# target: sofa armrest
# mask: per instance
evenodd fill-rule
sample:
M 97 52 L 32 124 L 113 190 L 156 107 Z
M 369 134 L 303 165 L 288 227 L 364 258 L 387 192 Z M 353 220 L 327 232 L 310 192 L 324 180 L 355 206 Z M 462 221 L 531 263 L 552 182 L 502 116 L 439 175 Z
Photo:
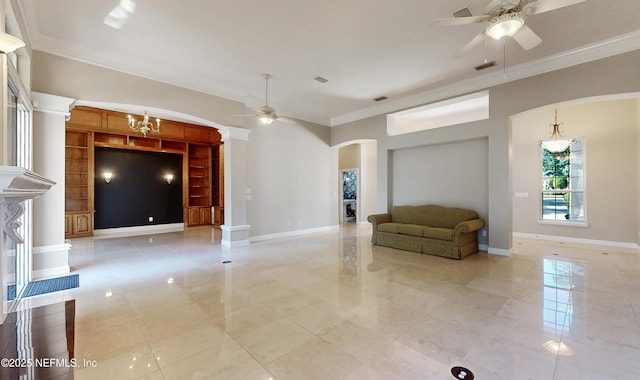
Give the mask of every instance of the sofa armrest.
M 387 213 L 385 214 L 373 214 L 368 216 L 367 220 L 371 223 L 372 223 L 372 242 L 373 244 L 377 244 L 377 235 L 378 225 L 382 223 L 387 223 L 392 221 L 391 216 L 391 214 Z
M 376 229 L 378 224 L 391 222 L 391 214 L 387 213 L 383 214 L 373 214 L 368 216 L 367 220 L 371 223 L 373 224 L 374 229 Z
M 476 231 L 481 229 L 485 226 L 485 222 L 481 219 L 471 219 L 473 220 L 468 220 L 460 223 L 455 227 L 454 232 L 454 239 L 462 233 L 466 233 Z

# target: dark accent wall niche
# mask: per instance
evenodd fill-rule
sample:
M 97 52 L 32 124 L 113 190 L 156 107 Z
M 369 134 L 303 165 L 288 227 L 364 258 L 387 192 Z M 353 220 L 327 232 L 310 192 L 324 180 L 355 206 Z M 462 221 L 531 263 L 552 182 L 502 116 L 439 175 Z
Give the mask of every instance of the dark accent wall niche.
M 182 192 L 182 176 L 183 154 L 176 154 L 95 147 L 95 210 L 94 221 L 95 229 L 99 229 L 177 223 L 183 223 Z M 113 172 L 111 183 L 107 184 L 103 176 L 103 172 Z M 174 178 L 172 184 L 167 184 L 164 176 L 167 172 L 173 174 Z M 149 222 L 149 217 L 153 217 L 153 222 Z

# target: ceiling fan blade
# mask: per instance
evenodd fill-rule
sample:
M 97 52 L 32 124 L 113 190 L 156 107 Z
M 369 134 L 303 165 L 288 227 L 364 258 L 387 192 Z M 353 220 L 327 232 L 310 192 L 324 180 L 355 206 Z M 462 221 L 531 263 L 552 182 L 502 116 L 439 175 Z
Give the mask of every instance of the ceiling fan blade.
M 540 44 L 542 40 L 534 31 L 525 24 L 520 29 L 513 37 L 526 51 L 533 48 Z
M 445 18 L 435 19 L 431 21 L 431 24 L 435 25 L 450 26 L 470 24 L 484 21 L 488 19 L 489 16 L 483 15 L 481 16 L 462 17 L 454 18 Z
M 486 37 L 485 33 L 483 32 L 482 32 L 477 35 L 468 43 L 452 57 L 457 58 L 458 58 L 464 55 L 474 48 L 482 43 Z
M 528 3 L 528 6 L 531 6 L 533 10 L 530 14 L 538 14 L 569 6 L 581 3 L 587 0 L 536 0 L 538 1 Z
M 294 124 L 297 122 L 294 119 L 286 117 L 282 117 L 278 116 L 277 119 L 277 121 L 290 124 Z

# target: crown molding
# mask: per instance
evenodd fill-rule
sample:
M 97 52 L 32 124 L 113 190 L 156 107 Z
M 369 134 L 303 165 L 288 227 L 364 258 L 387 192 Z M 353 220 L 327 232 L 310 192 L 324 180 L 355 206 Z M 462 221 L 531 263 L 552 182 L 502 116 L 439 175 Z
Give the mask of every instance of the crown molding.
M 67 121 L 70 116 L 70 110 L 74 107 L 76 99 L 65 97 L 43 93 L 37 92 L 31 92 L 31 100 L 34 111 L 59 115 L 63 115 Z
M 621 35 L 579 48 L 541 58 L 508 68 L 503 72 L 493 72 L 419 93 L 414 95 L 391 100 L 381 104 L 331 118 L 329 126 L 333 127 L 380 115 L 418 106 L 434 102 L 518 80 L 617 55 L 640 49 L 640 30 Z

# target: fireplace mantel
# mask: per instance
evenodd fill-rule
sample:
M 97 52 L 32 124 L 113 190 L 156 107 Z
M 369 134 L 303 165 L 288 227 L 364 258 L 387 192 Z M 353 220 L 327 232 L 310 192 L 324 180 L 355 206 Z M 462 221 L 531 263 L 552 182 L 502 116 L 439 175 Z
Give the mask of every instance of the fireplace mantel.
M 0 166 L 0 199 L 15 197 L 24 197 L 24 199 L 30 199 L 43 194 L 52 187 L 56 183 L 24 168 L 13 166 Z
M 21 167 L 9 166 L 0 166 L 0 224 L 3 233 L 0 242 L 0 276 L 2 285 L 2 315 L 0 319 L 0 325 L 4 320 L 11 304 L 15 304 L 19 299 L 15 299 L 11 301 L 7 299 L 7 289 L 9 284 L 8 275 L 9 271 L 8 264 L 8 248 L 11 243 L 16 244 L 24 244 L 24 239 L 18 232 L 21 225 L 20 219 L 25 210 L 24 201 L 38 197 L 47 192 L 56 183 Z

